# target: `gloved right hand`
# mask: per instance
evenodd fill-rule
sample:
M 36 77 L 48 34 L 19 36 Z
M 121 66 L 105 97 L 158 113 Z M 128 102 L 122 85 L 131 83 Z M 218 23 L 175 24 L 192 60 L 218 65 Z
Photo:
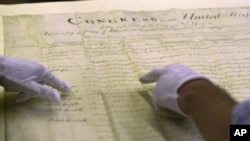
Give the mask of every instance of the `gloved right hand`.
M 157 110 L 162 112 L 171 117 L 180 118 L 186 117 L 188 116 L 184 113 L 183 113 L 178 104 L 177 100 L 179 96 L 178 93 L 179 88 L 184 84 L 192 80 L 199 79 L 204 79 L 209 80 L 209 79 L 196 72 L 185 66 L 181 65 L 169 65 L 171 66 L 167 66 L 157 69 L 156 69 L 140 77 L 140 79 L 139 79 L 142 83 L 146 83 L 157 82 L 153 92 L 153 101 Z
M 60 94 L 54 89 L 57 89 L 63 92 L 67 92 L 71 90 L 71 86 L 66 83 L 58 79 L 43 66 L 42 65 L 32 61 L 17 59 L 1 56 L 0 57 L 0 85 L 2 85 L 7 92 L 20 92 L 16 99 L 16 102 L 21 103 L 19 102 L 24 102 L 36 96 L 54 101 L 60 101 Z

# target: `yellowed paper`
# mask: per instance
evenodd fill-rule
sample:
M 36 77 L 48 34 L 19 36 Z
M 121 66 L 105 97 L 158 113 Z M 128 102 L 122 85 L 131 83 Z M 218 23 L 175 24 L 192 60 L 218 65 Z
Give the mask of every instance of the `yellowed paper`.
M 198 141 L 203 140 L 190 119 L 179 121 L 166 118 L 155 110 L 152 105 L 152 99 L 147 91 L 152 89 L 154 85 L 143 85 L 139 83 L 138 77 L 154 68 L 177 63 L 184 64 L 209 77 L 213 81 L 227 89 L 237 100 L 244 100 L 248 98 L 250 89 L 248 85 L 250 77 L 249 36 L 249 28 L 250 8 L 226 8 L 219 9 L 174 10 L 139 12 L 120 11 L 62 14 L 25 15 L 7 16 L 3 17 L 5 55 L 13 57 L 35 60 L 41 63 L 60 78 L 71 83 L 73 90 L 69 95 L 62 95 L 62 100 L 60 104 L 37 99 L 21 104 L 15 104 L 15 94 L 5 94 L 6 126 L 6 136 L 8 141 L 22 140 L 29 141 L 67 141 L 71 140 L 78 141 L 105 141 L 146 140 L 150 141 L 175 140 L 181 141 L 188 140 Z

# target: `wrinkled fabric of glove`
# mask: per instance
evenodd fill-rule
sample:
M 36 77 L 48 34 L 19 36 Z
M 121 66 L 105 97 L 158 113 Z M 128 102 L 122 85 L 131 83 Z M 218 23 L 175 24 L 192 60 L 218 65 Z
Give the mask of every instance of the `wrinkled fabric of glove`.
M 185 83 L 192 80 L 199 79 L 204 79 L 209 80 L 209 79 L 196 72 L 185 66 L 181 65 L 170 65 L 157 69 L 153 70 L 150 72 L 144 75 L 139 78 L 140 82 L 144 83 L 148 83 L 157 82 L 155 87 L 153 91 L 153 102 L 157 110 L 165 114 L 170 117 L 177 118 L 182 118 L 187 117 L 189 116 L 184 113 L 183 113 L 178 104 L 178 89 Z
M 43 66 L 35 62 L 31 61 L 12 58 L 1 56 L 0 57 L 0 83 L 4 88 L 6 92 L 19 92 L 19 93 L 16 98 L 16 102 L 19 103 L 24 102 L 38 96 L 39 97 L 53 101 L 59 102 L 61 98 L 59 92 L 55 89 L 57 89 L 63 92 L 69 92 L 71 89 L 70 85 L 58 79 Z

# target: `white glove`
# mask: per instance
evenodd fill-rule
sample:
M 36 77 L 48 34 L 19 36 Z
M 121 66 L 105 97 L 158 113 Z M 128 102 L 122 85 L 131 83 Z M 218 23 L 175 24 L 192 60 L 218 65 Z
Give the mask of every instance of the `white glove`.
M 51 73 L 43 66 L 35 62 L 26 60 L 23 60 L 11 58 L 0 56 L 0 85 L 2 85 L 7 92 L 20 92 L 18 96 L 16 98 L 16 102 L 19 103 L 24 102 L 36 96 L 58 102 L 60 101 L 60 94 L 54 89 L 52 88 L 55 88 L 63 92 L 67 92 L 71 90 L 71 86 L 62 81 L 57 78 Z
M 178 95 L 178 89 L 185 83 L 192 80 L 197 79 L 204 79 L 208 80 L 209 79 L 205 77 L 192 70 L 185 66 L 181 65 L 172 65 L 164 67 L 157 69 L 156 69 L 142 76 L 141 76 L 139 80 L 143 83 L 149 83 L 157 81 L 156 87 L 154 89 L 153 101 L 157 110 L 164 113 L 168 116 L 170 117 L 181 118 L 186 117 L 188 116 L 184 113 L 183 113 L 179 106 L 177 101 Z

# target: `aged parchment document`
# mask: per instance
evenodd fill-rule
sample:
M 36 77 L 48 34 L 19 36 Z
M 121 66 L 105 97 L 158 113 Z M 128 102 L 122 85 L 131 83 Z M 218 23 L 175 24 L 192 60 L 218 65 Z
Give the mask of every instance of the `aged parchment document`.
M 139 83 L 138 77 L 154 68 L 177 63 L 183 64 L 211 78 L 211 80 L 227 89 L 232 96 L 241 101 L 250 97 L 250 88 L 249 84 L 250 78 L 250 51 L 249 42 L 250 24 L 250 8 L 225 8 L 221 9 L 170 10 L 162 11 L 135 12 L 121 11 L 63 14 L 28 15 L 7 16 L 3 17 L 5 55 L 13 57 L 35 60 L 41 63 L 60 78 L 70 83 L 73 89 L 70 94 L 62 94 L 62 103 L 55 103 L 37 99 L 21 104 L 15 104 L 15 94 L 5 94 L 6 126 L 6 140 L 11 141 L 21 140 L 30 141 L 138 141 L 162 141 L 166 140 L 181 141 L 191 140 L 196 141 L 203 140 L 190 119 L 180 120 L 169 119 L 154 110 L 150 94 L 153 84 L 143 85 Z

